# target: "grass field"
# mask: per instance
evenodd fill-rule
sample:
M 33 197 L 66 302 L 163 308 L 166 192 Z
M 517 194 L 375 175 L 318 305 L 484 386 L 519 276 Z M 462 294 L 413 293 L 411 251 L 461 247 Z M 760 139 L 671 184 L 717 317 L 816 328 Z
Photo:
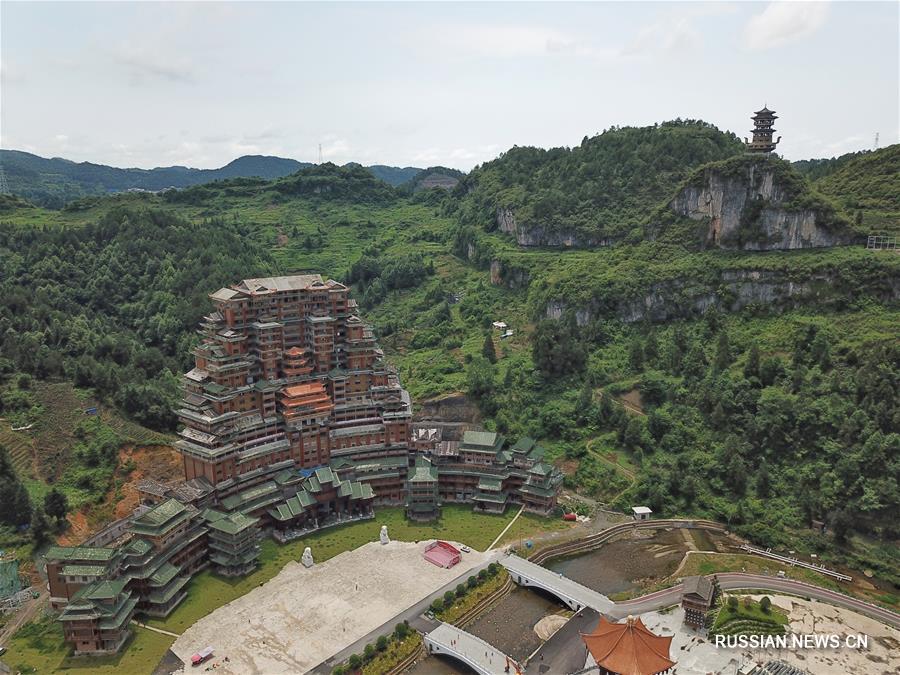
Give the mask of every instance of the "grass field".
M 379 538 L 380 525 L 387 525 L 391 539 L 411 541 L 439 538 L 465 543 L 480 551 L 486 548 L 513 517 L 515 512 L 511 509 L 501 516 L 474 513 L 468 506 L 452 505 L 443 508 L 442 518 L 435 523 L 423 524 L 407 522 L 402 508 L 377 509 L 375 519 L 325 530 L 282 546 L 270 539 L 261 542 L 260 566 L 252 575 L 237 579 L 226 579 L 206 571 L 197 575 L 188 586 L 188 596 L 168 618 L 148 620 L 149 625 L 180 634 L 199 619 L 276 576 L 288 561 L 299 561 L 305 547 L 310 546 L 318 563 Z M 117 656 L 97 658 L 69 658 L 60 625 L 50 617 L 22 628 L 10 641 L 5 661 L 22 672 L 57 672 L 63 670 L 76 673 L 113 672 L 132 674 L 151 672 L 175 639 L 136 626 L 134 636 L 126 649 Z M 552 521 L 533 518 L 526 522 L 534 529 Z
M 710 632 L 726 635 L 750 634 L 776 635 L 784 633 L 789 622 L 787 615 L 773 605 L 765 612 L 759 602 L 753 601 L 745 603 L 744 598 L 739 598 L 738 607 L 732 608 L 726 603 L 720 608 Z
M 787 578 L 838 591 L 846 590 L 837 581 L 808 569 L 783 565 L 775 561 L 751 555 L 732 554 L 691 553 L 678 576 L 704 575 L 720 572 L 745 572 L 751 574 L 772 574 L 782 570 Z

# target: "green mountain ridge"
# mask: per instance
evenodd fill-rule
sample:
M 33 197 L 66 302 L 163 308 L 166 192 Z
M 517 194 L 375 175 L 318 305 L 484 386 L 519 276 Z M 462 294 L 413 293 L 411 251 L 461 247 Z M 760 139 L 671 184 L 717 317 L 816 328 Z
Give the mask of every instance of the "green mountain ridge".
M 249 178 L 274 179 L 292 174 L 301 169 L 315 166 L 311 163 L 271 156 L 254 155 L 242 156 L 217 169 L 198 169 L 180 166 L 160 167 L 149 169 L 113 167 L 89 162 L 75 162 L 58 157 L 49 159 L 21 151 L 0 149 L 0 163 L 6 175 L 11 192 L 36 204 L 52 208 L 60 208 L 71 201 L 82 197 L 131 190 L 161 191 L 170 188 L 182 188 L 235 178 Z M 367 167 L 372 175 L 394 187 L 410 181 L 421 169 L 413 167 L 400 168 L 381 165 Z M 352 163 L 347 166 L 362 166 Z

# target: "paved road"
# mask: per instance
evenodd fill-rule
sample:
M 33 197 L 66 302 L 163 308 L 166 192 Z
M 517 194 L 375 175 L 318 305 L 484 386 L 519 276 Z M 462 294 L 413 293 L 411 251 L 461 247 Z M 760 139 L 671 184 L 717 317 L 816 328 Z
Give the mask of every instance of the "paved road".
M 0 629 L 0 645 L 6 645 L 10 638 L 26 623 L 32 620 L 46 605 L 49 598 L 49 593 L 45 587 L 41 587 L 38 598 L 30 598 L 24 603 L 12 614 L 12 618 Z
M 420 616 L 427 610 L 434 598 L 441 597 L 446 591 L 454 590 L 459 583 L 464 582 L 470 575 L 474 575 L 500 558 L 501 552 L 497 551 L 481 565 L 464 572 L 440 589 L 414 605 L 408 608 L 390 620 L 309 671 L 308 675 L 330 675 L 335 665 L 345 660 L 354 653 L 361 654 L 367 644 L 375 642 L 380 635 L 388 635 L 392 633 L 397 623 L 401 623 L 405 620 L 409 621 L 411 626 L 422 632 L 426 632 L 438 624 Z
M 580 638 L 580 633 L 589 633 L 595 628 L 599 619 L 599 615 L 594 609 L 586 608 L 577 613 L 538 650 L 530 659 L 525 670 L 525 675 L 553 675 L 563 673 L 573 673 L 581 670 L 584 666 L 586 658 L 586 650 Z
M 770 576 L 740 573 L 717 573 L 717 577 L 723 590 L 760 589 L 776 593 L 780 592 L 806 597 L 845 608 L 876 619 L 895 628 L 900 629 L 900 615 L 894 612 L 840 593 L 802 582 Z M 628 615 L 636 615 L 661 609 L 680 602 L 681 596 L 681 584 L 626 602 L 617 603 L 609 616 L 616 618 L 622 618 Z

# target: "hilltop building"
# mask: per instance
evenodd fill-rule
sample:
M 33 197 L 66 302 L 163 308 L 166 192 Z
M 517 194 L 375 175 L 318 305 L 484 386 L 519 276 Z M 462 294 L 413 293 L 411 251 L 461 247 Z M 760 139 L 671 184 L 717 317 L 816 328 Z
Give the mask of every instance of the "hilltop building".
M 776 130 L 773 128 L 774 122 L 778 118 L 773 111 L 764 106 L 762 110 L 755 112 L 753 117 L 754 127 L 752 131 L 752 140 L 748 142 L 745 137 L 746 151 L 752 153 L 768 153 L 773 152 L 781 139 L 780 135 L 777 140 L 773 141 L 773 134 Z
M 110 536 L 108 547 L 52 547 L 45 556 L 52 605 L 60 609 L 65 635 L 77 654 L 116 652 L 129 636 L 128 622 L 135 613 L 165 617 L 184 599 L 192 574 L 208 566 L 217 574 L 231 577 L 249 574 L 257 564 L 262 531 L 283 543 L 330 525 L 374 517 L 375 505 L 404 505 L 411 520 L 439 518 L 442 503 L 470 503 L 479 511 L 502 512 L 511 504 L 546 514 L 555 507 L 563 476 L 543 460 L 544 451 L 527 437 L 507 449 L 504 437 L 492 432 L 468 431 L 459 442 L 443 442 L 439 429 L 413 435 L 411 424 L 411 400 L 386 362 L 370 328 L 363 323 L 345 285 L 313 275 L 248 279 L 209 295 L 215 308 L 200 322 L 201 343 L 194 349 L 195 365 L 183 378 L 184 397 L 176 412 L 183 425 L 177 445 L 183 459 L 184 481 L 171 485 L 144 479 L 137 485 L 141 501 L 123 536 Z

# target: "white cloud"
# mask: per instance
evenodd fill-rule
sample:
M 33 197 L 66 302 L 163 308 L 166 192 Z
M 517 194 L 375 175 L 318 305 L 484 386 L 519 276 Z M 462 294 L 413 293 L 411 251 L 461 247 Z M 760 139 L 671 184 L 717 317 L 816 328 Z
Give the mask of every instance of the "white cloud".
M 141 85 L 147 82 L 160 81 L 179 83 L 192 83 L 196 79 L 193 66 L 186 59 L 174 58 L 163 53 L 155 53 L 150 50 L 130 48 L 123 48 L 112 55 L 113 61 L 127 72 L 131 85 Z
M 667 17 L 641 28 L 635 38 L 621 50 L 624 56 L 631 56 L 653 52 L 676 53 L 692 49 L 700 43 L 700 34 L 689 17 Z
M 824 2 L 803 2 L 795 1 L 787 2 L 777 1 L 771 3 L 759 14 L 752 17 L 745 28 L 743 37 L 745 46 L 753 50 L 767 49 L 791 43 L 811 35 L 820 29 L 827 19 L 829 10 L 828 4 Z

